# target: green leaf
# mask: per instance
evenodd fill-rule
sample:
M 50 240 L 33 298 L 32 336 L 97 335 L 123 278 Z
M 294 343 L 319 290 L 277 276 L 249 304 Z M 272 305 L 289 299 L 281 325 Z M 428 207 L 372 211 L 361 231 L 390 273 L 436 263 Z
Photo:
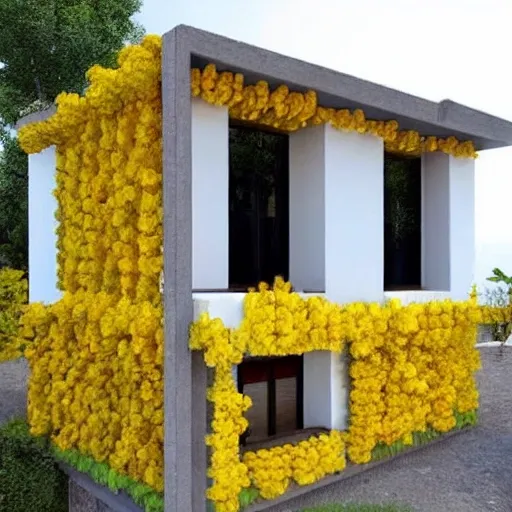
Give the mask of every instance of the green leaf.
M 243 508 L 247 507 L 253 503 L 259 496 L 260 495 L 258 490 L 254 488 L 250 487 L 251 488 L 246 488 L 241 491 L 239 495 L 239 500 L 241 508 Z

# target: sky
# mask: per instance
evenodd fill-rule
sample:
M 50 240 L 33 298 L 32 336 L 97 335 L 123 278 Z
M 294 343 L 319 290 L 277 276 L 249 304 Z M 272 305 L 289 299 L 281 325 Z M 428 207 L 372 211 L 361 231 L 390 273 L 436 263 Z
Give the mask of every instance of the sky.
M 512 9 L 512 0 L 320 0 L 262 0 L 255 2 L 240 0 L 193 0 L 178 2 L 167 0 L 146 0 L 136 19 L 143 24 L 147 32 L 161 35 L 180 23 L 189 25 L 340 71 L 434 101 L 449 99 L 512 121 L 512 108 L 510 75 L 512 38 L 509 34 Z M 476 164 L 476 204 L 475 208 L 476 250 L 475 280 L 480 286 L 495 266 L 512 275 L 512 231 L 507 198 L 512 186 L 512 148 L 481 152 Z

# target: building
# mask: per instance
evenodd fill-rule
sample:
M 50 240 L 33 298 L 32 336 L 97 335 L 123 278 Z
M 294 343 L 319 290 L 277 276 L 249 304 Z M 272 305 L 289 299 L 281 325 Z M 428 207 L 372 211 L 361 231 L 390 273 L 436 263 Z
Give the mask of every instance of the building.
M 321 294 L 338 303 L 360 301 L 381 303 L 392 296 L 407 302 L 423 302 L 440 298 L 465 299 L 473 281 L 474 247 L 474 152 L 512 145 L 512 123 L 447 100 L 440 104 L 186 26 L 178 26 L 164 36 L 162 67 L 164 207 L 164 294 L 165 304 L 166 510 L 205 510 L 201 491 L 206 485 L 207 455 L 203 440 L 207 427 L 206 385 L 208 375 L 201 357 L 190 353 L 186 341 L 195 312 L 206 311 L 234 328 L 242 318 L 243 289 L 282 274 L 303 294 Z M 289 132 L 244 118 L 241 113 L 231 120 L 228 106 L 212 105 L 191 95 L 191 68 L 202 69 L 214 63 L 217 70 L 243 74 L 248 85 L 265 79 L 272 91 L 284 83 L 293 92 L 316 91 L 316 105 L 329 109 L 365 112 L 350 129 L 338 129 L 325 122 Z M 300 403 L 296 426 L 344 429 L 347 424 L 347 370 L 345 360 L 329 352 L 312 352 L 299 361 L 282 361 L 276 371 L 299 378 Z M 30 157 L 30 301 L 54 301 L 59 295 L 56 289 L 56 246 L 53 198 L 55 154 L 51 148 Z M 386 143 L 386 136 L 377 136 L 379 122 L 396 121 L 404 136 L 401 144 Z M 249 381 L 261 370 L 268 373 L 268 364 L 250 372 Z M 366 120 L 376 121 L 373 133 Z M 247 160 L 263 154 L 262 161 Z

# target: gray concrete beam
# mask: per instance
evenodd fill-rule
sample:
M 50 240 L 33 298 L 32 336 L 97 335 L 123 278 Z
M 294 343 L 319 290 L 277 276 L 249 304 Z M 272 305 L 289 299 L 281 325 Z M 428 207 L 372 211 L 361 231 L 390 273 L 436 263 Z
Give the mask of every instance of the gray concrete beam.
M 341 108 L 362 108 L 370 119 L 395 119 L 399 122 L 401 129 L 415 129 L 423 136 L 434 135 L 440 137 L 455 136 L 462 140 L 473 140 L 477 150 L 487 149 L 512 145 L 512 122 L 507 121 L 448 100 L 437 103 L 326 68 L 243 43 L 185 25 L 181 25 L 172 30 L 185 41 L 192 58 L 192 65 L 202 67 L 209 62 L 217 64 L 219 69 L 245 73 L 246 83 L 254 83 L 258 80 L 265 79 L 273 86 L 284 83 L 292 89 L 300 91 L 311 89 L 317 91 L 319 104 L 326 107 Z
M 183 39 L 179 38 L 176 30 L 164 35 L 162 61 L 163 138 L 163 195 L 164 217 L 164 332 L 165 336 L 164 365 L 164 403 L 165 421 L 164 430 L 165 512 L 200 511 L 192 508 L 192 495 L 202 490 L 194 488 L 193 473 L 193 441 L 192 428 L 194 424 L 192 390 L 192 354 L 188 347 L 188 330 L 193 317 L 192 282 L 192 223 L 191 168 L 191 132 L 190 55 Z M 204 364 L 197 371 L 205 371 Z

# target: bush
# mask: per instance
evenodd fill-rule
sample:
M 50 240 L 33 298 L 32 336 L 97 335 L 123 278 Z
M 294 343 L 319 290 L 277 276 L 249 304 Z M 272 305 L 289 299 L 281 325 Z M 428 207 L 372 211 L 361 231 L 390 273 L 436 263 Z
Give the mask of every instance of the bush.
M 19 343 L 18 332 L 19 321 L 23 312 L 23 308 L 27 301 L 28 284 L 23 271 L 4 268 L 0 270 L 0 362 L 17 358 L 23 355 L 23 351 L 24 347 Z
M 35 438 L 30 435 L 27 424 L 22 420 L 15 420 L 5 425 L 0 427 L 0 511 L 11 512 L 66 512 L 68 508 L 68 494 L 67 477 L 60 470 L 51 454 L 48 441 L 42 438 Z

